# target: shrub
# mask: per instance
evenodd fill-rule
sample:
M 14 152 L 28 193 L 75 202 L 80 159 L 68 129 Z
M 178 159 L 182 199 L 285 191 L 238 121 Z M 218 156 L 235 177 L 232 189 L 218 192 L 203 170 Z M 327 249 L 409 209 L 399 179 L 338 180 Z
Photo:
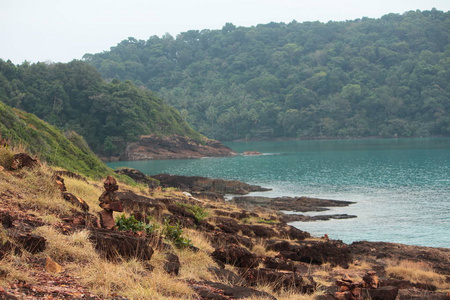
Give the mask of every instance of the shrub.
M 204 208 L 197 205 L 193 205 L 181 203 L 176 203 L 176 205 L 181 207 L 194 214 L 195 217 L 197 221 L 201 221 L 207 217 L 208 215 L 208 213 Z
M 182 249 L 189 247 L 193 245 L 191 241 L 191 240 L 188 239 L 182 236 L 182 230 L 180 224 L 172 225 L 168 222 L 170 221 L 166 219 L 164 221 L 164 226 L 162 232 L 167 240 L 173 242 L 176 247 Z

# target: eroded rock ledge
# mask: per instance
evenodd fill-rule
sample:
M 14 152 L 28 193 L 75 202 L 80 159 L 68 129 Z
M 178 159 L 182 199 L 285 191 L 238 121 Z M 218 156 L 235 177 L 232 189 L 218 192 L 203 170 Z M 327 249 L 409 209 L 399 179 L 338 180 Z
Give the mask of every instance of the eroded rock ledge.
M 179 135 L 167 136 L 147 135 L 145 136 L 141 136 L 139 142 L 130 143 L 126 148 L 125 153 L 118 159 L 123 160 L 147 160 L 170 159 L 182 159 L 208 157 L 219 157 L 237 155 L 230 148 L 225 146 L 216 140 L 205 139 L 201 142 Z

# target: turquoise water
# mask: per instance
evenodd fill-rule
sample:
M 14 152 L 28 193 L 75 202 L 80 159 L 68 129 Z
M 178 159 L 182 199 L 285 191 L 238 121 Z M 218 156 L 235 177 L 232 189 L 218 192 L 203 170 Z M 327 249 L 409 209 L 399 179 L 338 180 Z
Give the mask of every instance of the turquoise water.
M 112 167 L 125 166 L 134 168 L 151 175 L 161 173 L 184 175 L 192 175 L 237 180 L 272 188 L 273 191 L 253 194 L 272 197 L 281 196 L 307 196 L 327 199 L 346 200 L 358 202 L 348 207 L 331 209 L 323 214 L 338 213 L 346 213 L 358 216 L 354 219 L 291 223 L 295 226 L 316 236 L 321 236 L 326 233 L 332 238 L 342 240 L 347 243 L 361 240 L 394 242 L 407 244 L 450 248 L 450 139 L 424 139 L 335 140 L 309 141 L 276 141 L 236 142 L 224 143 L 240 154 L 245 151 L 258 151 L 265 154 L 261 156 L 240 156 L 224 158 L 206 158 L 202 159 L 120 162 L 108 164 Z

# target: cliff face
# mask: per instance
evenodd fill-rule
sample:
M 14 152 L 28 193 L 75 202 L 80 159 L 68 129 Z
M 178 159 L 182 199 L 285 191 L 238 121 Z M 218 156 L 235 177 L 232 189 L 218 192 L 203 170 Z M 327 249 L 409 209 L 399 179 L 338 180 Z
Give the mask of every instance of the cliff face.
M 219 157 L 237 155 L 230 148 L 225 146 L 216 140 L 205 139 L 201 142 L 184 136 L 176 135 L 162 137 L 154 135 L 147 135 L 145 136 L 141 136 L 139 142 L 130 143 L 121 157 L 120 160 L 136 160 L 169 159 L 181 159 L 207 157 Z

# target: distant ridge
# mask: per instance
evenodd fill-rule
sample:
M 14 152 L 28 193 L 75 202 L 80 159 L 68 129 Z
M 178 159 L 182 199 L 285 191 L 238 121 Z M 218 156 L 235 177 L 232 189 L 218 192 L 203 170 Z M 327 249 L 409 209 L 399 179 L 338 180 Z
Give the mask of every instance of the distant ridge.
M 250 27 L 238 27 L 230 23 L 225 24 L 221 30 L 190 30 L 174 37 L 168 34 L 161 37 L 153 36 L 146 41 L 128 38 L 105 52 L 85 55 L 84 60 L 97 68 L 104 78 L 129 79 L 156 92 L 168 103 L 177 108 L 193 127 L 206 136 L 220 140 L 251 139 L 339 137 L 377 137 L 450 136 L 450 83 L 448 79 L 450 52 L 448 48 L 450 13 L 433 9 L 429 11 L 409 11 L 402 14 L 388 14 L 378 19 L 364 18 L 342 22 L 269 23 Z

